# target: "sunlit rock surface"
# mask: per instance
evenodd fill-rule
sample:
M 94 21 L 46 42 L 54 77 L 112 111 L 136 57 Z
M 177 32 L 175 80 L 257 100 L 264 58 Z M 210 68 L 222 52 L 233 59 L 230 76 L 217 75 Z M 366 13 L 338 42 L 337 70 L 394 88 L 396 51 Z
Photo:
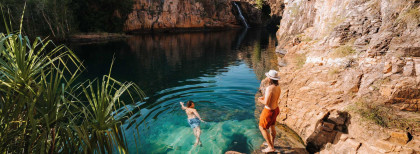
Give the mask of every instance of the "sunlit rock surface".
M 278 120 L 293 129 L 302 139 L 306 145 L 309 152 L 332 153 L 420 153 L 420 112 L 419 108 L 420 92 L 420 4 L 419 0 L 284 0 L 285 7 L 279 30 L 277 34 L 279 51 L 286 51 L 285 57 L 279 56 L 279 70 L 281 78 L 280 82 L 282 89 L 280 106 L 283 108 Z
M 233 2 L 237 4 L 250 27 L 268 27 L 272 29 L 277 29 L 280 23 L 281 17 L 284 7 L 283 0 L 274 0 L 264 1 L 263 6 L 258 6 L 255 0 L 202 0 L 198 1 L 194 0 L 135 0 L 133 11 L 129 16 L 125 24 L 125 31 L 131 33 L 141 33 L 155 31 L 163 32 L 184 31 L 204 30 L 215 29 L 222 29 L 239 28 L 244 26 L 240 18 L 237 8 L 233 6 Z
M 126 22 L 125 31 L 132 32 L 138 32 L 154 30 L 159 31 L 169 31 L 175 29 L 184 29 L 193 30 L 194 28 L 198 29 L 211 28 L 225 28 L 240 27 L 240 22 L 233 13 L 233 7 L 230 0 L 204 0 L 200 1 L 190 0 L 135 0 L 133 12 L 129 14 L 128 19 Z

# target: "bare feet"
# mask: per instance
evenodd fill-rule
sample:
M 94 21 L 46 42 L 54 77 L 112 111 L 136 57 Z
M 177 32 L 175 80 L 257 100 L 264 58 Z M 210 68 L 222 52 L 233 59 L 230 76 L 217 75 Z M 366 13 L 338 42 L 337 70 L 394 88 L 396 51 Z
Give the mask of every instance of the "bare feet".
M 265 140 L 263 143 L 264 146 L 268 146 L 268 144 Z
M 262 152 L 266 153 L 273 152 L 276 150 L 270 147 L 266 147 L 268 148 L 262 150 Z

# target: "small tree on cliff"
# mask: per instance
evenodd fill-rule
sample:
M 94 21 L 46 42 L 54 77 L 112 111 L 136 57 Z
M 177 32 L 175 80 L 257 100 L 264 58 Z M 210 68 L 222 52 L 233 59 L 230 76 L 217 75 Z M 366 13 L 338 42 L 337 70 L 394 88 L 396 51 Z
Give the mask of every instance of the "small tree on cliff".
M 265 0 L 256 0 L 256 2 L 258 9 L 262 9 L 264 1 Z

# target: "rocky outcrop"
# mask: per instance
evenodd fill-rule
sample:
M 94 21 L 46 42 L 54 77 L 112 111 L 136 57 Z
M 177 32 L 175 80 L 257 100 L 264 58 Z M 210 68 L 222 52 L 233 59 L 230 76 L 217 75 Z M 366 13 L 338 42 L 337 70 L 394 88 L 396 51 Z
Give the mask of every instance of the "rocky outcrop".
M 255 14 L 256 16 L 255 10 L 258 10 L 259 13 L 257 13 L 258 17 L 257 20 L 250 20 L 257 23 L 253 23 L 255 28 L 255 26 L 260 27 L 265 27 L 269 29 L 272 29 L 277 30 L 281 20 L 285 5 L 284 6 L 283 0 L 264 0 L 262 4 L 262 6 L 258 6 L 258 5 L 255 0 L 237 0 L 239 1 L 247 7 L 246 7 L 242 9 L 246 11 L 251 9 L 252 11 L 249 13 L 245 13 L 248 19 L 249 18 L 253 18 L 252 16 L 256 17 Z M 257 7 L 262 7 L 259 9 Z
M 301 136 L 306 145 L 309 152 L 332 153 L 413 153 L 420 152 L 420 114 L 419 110 L 420 86 L 420 0 L 284 0 L 285 8 L 277 35 L 278 43 L 277 52 L 286 54 L 279 57 L 279 69 L 282 89 L 281 100 L 282 111 L 278 120 L 291 128 Z
M 137 33 L 155 31 L 183 31 L 217 29 L 222 29 L 239 28 L 243 26 L 237 9 L 232 5 L 236 2 L 242 11 L 243 15 L 246 19 L 251 27 L 268 27 L 277 29 L 280 22 L 284 7 L 283 0 L 271 0 L 264 2 L 264 5 L 260 9 L 257 5 L 254 0 L 173 0 L 135 0 L 132 13 L 128 15 L 124 31 L 131 33 Z
M 133 12 L 129 15 L 126 22 L 125 31 L 129 32 L 157 30 L 186 29 L 222 28 L 240 27 L 240 23 L 232 12 L 232 5 L 230 0 L 202 0 L 198 1 L 192 0 L 135 0 Z

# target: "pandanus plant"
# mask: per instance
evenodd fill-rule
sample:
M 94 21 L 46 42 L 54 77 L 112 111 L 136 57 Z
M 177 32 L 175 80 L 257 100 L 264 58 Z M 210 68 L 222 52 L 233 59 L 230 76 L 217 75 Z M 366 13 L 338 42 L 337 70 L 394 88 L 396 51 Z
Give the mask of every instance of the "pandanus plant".
M 137 85 L 131 82 L 120 82 L 112 78 L 109 74 L 103 76 L 101 80 L 96 79 L 78 83 L 78 77 L 84 69 L 82 63 L 72 51 L 64 45 L 55 45 L 51 40 L 36 38 L 32 43 L 27 36 L 22 35 L 21 30 L 14 32 L 6 23 L 6 32 L 0 32 L 0 153 L 112 153 L 116 152 L 123 153 L 127 152 L 127 145 L 122 127 L 120 113 L 125 106 L 123 98 L 129 101 L 128 103 L 134 103 L 142 100 L 144 95 Z

